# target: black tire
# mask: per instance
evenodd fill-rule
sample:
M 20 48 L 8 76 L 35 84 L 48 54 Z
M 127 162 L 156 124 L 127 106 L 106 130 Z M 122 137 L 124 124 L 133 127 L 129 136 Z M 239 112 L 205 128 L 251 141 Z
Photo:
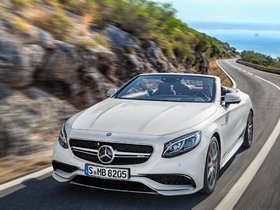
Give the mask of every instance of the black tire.
M 252 111 L 250 111 L 247 122 L 245 131 L 243 143 L 242 147 L 244 148 L 248 148 L 252 145 L 253 137 L 253 115 Z
M 211 139 L 207 153 L 205 165 L 204 176 L 204 186 L 202 190 L 200 191 L 204 194 L 210 194 L 214 191 L 219 174 L 220 167 L 219 163 L 220 159 L 220 149 L 218 141 L 216 137 L 214 135 Z

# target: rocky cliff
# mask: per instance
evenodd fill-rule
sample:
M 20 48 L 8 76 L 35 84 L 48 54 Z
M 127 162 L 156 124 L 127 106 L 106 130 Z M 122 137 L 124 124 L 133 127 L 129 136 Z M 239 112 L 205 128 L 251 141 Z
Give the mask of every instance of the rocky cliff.
M 21 152 L 27 149 L 36 148 L 36 145 L 40 145 L 42 140 L 39 136 L 37 139 L 35 133 L 41 133 L 35 129 L 39 125 L 44 137 L 44 130 L 46 130 L 46 135 L 50 131 L 56 133 L 58 129 L 58 125 L 72 113 L 77 109 L 81 109 L 89 106 L 99 101 L 105 97 L 106 90 L 111 87 L 116 87 L 121 85 L 133 76 L 145 72 L 162 72 L 179 71 L 168 60 L 164 55 L 156 43 L 149 41 L 142 44 L 139 40 L 127 33 L 114 26 L 110 25 L 105 28 L 103 32 L 107 38 L 111 46 L 112 50 L 99 45 L 93 48 L 83 47 L 75 47 L 70 44 L 56 40 L 47 32 L 35 27 L 23 34 L 16 32 L 12 23 L 7 20 L 1 19 L 0 26 L 0 73 L 1 87 L 0 94 L 1 100 L 0 107 L 1 111 L 0 120 L 2 124 L 0 149 L 4 155 L 10 151 Z M 29 141 L 34 141 L 35 138 L 38 142 L 27 143 Z

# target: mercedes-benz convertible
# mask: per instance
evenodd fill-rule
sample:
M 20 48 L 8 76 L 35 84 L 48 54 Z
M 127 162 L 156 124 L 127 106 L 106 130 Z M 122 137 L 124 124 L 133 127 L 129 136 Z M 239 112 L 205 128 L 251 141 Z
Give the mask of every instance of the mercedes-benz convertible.
M 74 183 L 79 185 L 102 189 L 135 192 L 154 193 L 164 195 L 177 195 L 194 193 L 200 191 L 208 194 L 213 192 L 219 175 L 219 171 L 233 156 L 241 146 L 248 148 L 252 144 L 253 136 L 253 110 L 251 101 L 248 95 L 237 89 L 224 87 L 218 77 L 205 75 L 170 73 L 156 73 L 154 74 L 143 74 L 136 76 L 119 89 L 110 89 L 107 93 L 109 98 L 76 114 L 64 123 L 60 131 L 58 139 L 55 145 L 53 157 L 53 176 L 57 181 Z

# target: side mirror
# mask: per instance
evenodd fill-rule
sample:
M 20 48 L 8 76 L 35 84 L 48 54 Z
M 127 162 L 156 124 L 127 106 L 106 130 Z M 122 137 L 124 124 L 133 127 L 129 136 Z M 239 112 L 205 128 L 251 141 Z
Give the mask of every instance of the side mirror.
M 225 96 L 225 101 L 224 99 L 225 103 L 225 106 L 228 107 L 229 107 L 230 104 L 235 104 L 240 103 L 241 99 L 240 96 L 236 95 L 238 94 L 231 93 L 227 93 Z
M 114 95 L 117 91 L 117 89 L 115 88 L 110 88 L 107 92 L 107 96 L 110 97 Z

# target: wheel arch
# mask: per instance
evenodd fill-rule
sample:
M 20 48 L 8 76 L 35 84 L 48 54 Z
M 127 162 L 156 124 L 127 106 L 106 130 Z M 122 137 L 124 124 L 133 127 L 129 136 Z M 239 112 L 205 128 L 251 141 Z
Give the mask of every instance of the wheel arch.
M 216 137 L 218 141 L 219 145 L 220 148 L 219 148 L 221 152 L 221 141 L 219 133 L 216 131 L 213 135 L 213 137 Z
M 252 116 L 254 116 L 254 112 L 252 108 L 251 107 L 249 112 L 253 113 L 252 114 Z
M 219 166 L 221 163 L 222 150 L 221 139 L 219 134 L 216 130 L 213 135 L 214 138 L 215 136 L 217 140 L 219 145 Z

